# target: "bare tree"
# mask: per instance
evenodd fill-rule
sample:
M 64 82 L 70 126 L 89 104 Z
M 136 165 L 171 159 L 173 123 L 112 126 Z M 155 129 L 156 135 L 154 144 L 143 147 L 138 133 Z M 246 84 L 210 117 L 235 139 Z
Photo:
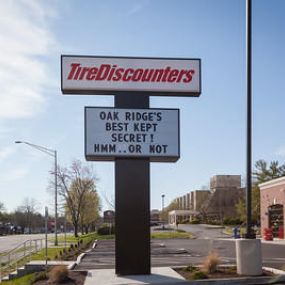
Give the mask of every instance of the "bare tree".
M 106 193 L 102 193 L 104 194 L 101 193 L 107 205 L 109 206 L 109 209 L 115 211 L 115 200 L 113 195 L 110 197 L 108 197 Z
M 16 209 L 15 214 L 16 222 L 23 227 L 29 228 L 28 229 L 28 233 L 31 233 L 32 231 L 32 227 L 34 223 L 34 219 L 33 219 L 36 214 L 36 207 L 37 203 L 35 199 L 33 198 L 25 197 L 21 205 Z
M 174 210 L 178 210 L 179 206 L 178 208 L 178 204 L 177 202 L 173 200 L 163 211 L 160 211 L 160 219 L 163 221 L 167 221 L 168 219 L 168 213 Z
M 0 203 L 0 213 L 5 211 L 5 208 L 3 203 L 1 201 Z
M 0 204 L 0 222 L 3 222 L 5 219 L 5 207 L 3 203 L 1 201 Z
M 81 215 L 83 215 L 83 209 L 86 202 L 86 195 L 91 192 L 96 192 L 95 185 L 96 179 L 92 169 L 90 166 L 84 165 L 78 160 L 74 160 L 69 168 L 64 168 L 58 167 L 58 193 L 62 198 L 67 210 L 67 215 L 70 219 L 74 227 L 74 233 L 77 238 L 79 228 Z M 99 202 L 97 206 L 99 206 Z M 90 205 L 87 207 L 91 207 Z M 93 206 L 96 207 L 96 205 Z

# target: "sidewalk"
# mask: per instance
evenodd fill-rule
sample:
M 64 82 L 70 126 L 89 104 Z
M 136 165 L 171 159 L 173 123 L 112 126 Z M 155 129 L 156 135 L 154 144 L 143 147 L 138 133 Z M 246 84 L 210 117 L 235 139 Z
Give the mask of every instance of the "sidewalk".
M 268 244 L 285 245 L 285 239 L 274 238 L 272 241 L 264 240 L 263 238 L 259 237 L 256 238 L 261 240 L 261 243 Z M 230 236 L 226 238 L 219 238 L 219 240 L 223 240 L 232 241 L 238 240 L 238 238 L 234 238 L 233 236 Z
M 160 267 L 156 268 L 151 268 L 152 274 L 148 275 L 135 275 L 121 276 L 117 276 L 114 269 L 102 269 L 92 270 L 88 271 L 88 274 L 85 281 L 84 285 L 124 285 L 128 284 L 129 285 L 158 284 L 164 285 L 169 284 L 190 284 L 184 278 L 175 271 L 169 267 Z
M 260 237 L 259 239 L 261 239 L 261 242 L 264 243 L 272 244 L 285 245 L 285 239 L 283 239 L 275 238 L 271 241 L 264 240 L 264 239 Z
M 263 268 L 272 272 L 277 275 L 272 279 L 272 276 L 242 276 L 235 278 L 214 279 L 186 280 L 174 270 L 169 267 L 161 267 L 157 268 L 151 268 L 152 275 L 139 275 L 117 276 L 114 269 L 103 269 L 91 270 L 89 271 L 85 280 L 84 285 L 144 285 L 148 284 L 153 285 L 218 285 L 243 285 L 266 284 L 272 284 L 272 280 L 275 285 L 276 284 L 284 284 L 285 278 L 284 271 L 277 270 L 270 268 Z

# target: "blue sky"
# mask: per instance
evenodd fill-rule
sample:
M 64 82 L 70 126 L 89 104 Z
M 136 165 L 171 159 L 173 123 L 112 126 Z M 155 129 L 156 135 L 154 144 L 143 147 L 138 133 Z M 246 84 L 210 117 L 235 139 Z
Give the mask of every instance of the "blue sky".
M 165 194 L 166 204 L 176 197 L 209 184 L 210 177 L 216 174 L 245 174 L 245 112 L 246 104 L 245 49 L 245 0 L 182 0 L 178 1 L 162 0 L 114 0 L 100 1 L 50 0 L 46 1 L 26 0 L 0 1 L 0 81 L 1 87 L 0 100 L 0 200 L 9 212 L 13 210 L 28 196 L 36 199 L 39 211 L 43 212 L 46 205 L 53 211 L 53 198 L 47 191 L 50 170 L 53 166 L 52 158 L 25 145 L 15 145 L 14 141 L 21 140 L 58 150 L 58 163 L 63 166 L 68 166 L 74 158 L 84 160 L 84 106 L 113 106 L 113 96 L 74 96 L 62 95 L 60 89 L 60 54 L 202 58 L 202 95 L 197 98 L 151 97 L 151 108 L 179 108 L 181 128 L 181 159 L 176 163 L 151 163 L 151 208 L 161 208 L 161 195 Z M 285 42 L 284 38 L 285 4 L 284 0 L 253 0 L 253 161 L 260 159 L 285 161 L 285 134 L 283 130 L 284 90 Z M 110 199 L 114 196 L 114 164 L 109 162 L 91 162 L 98 178 L 98 193 Z M 103 209 L 108 208 L 102 197 Z

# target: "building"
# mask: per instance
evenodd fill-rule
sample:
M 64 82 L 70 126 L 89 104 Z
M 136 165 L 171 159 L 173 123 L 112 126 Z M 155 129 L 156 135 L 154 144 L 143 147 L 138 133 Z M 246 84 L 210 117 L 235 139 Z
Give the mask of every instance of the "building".
M 205 217 L 209 220 L 220 222 L 227 218 L 235 219 L 237 215 L 236 206 L 240 199 L 244 197 L 245 189 L 241 187 L 241 175 L 216 175 L 211 178 L 210 185 L 210 194 L 207 199 L 200 208 L 201 214 L 206 216 Z
M 174 224 L 187 221 L 191 221 L 198 216 L 203 218 L 205 220 L 223 221 L 224 218 L 235 218 L 237 214 L 235 206 L 244 195 L 244 190 L 241 186 L 241 175 L 216 175 L 211 178 L 210 183 L 210 190 L 197 190 L 191 191 L 180 197 L 178 197 L 173 201 L 177 204 L 177 209 L 169 212 L 169 223 Z
M 260 192 L 260 215 L 261 229 L 261 233 L 264 233 L 264 228 L 271 228 L 273 231 L 273 236 L 276 237 L 284 238 L 284 216 L 285 194 L 285 176 L 280 178 L 274 179 L 264 183 L 259 184 Z
M 103 212 L 103 222 L 106 223 L 110 223 L 114 224 L 115 222 L 115 211 L 111 210 L 107 210 Z
M 160 211 L 158 209 L 154 209 L 152 210 L 151 210 L 150 214 L 150 218 L 151 222 L 158 222 L 160 219 Z
M 191 222 L 195 217 L 199 215 L 199 212 L 191 210 L 173 210 L 168 213 L 168 220 L 169 224 L 176 225 L 180 223 L 188 222 L 189 221 Z
M 240 188 L 241 186 L 241 176 L 239 175 L 214 175 L 210 180 L 210 189 L 221 189 L 236 188 Z

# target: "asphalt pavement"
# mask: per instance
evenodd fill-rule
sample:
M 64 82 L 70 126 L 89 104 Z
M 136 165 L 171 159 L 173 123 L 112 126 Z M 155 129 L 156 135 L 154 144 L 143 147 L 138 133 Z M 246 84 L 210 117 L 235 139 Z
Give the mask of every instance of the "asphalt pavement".
M 203 225 L 183 225 L 179 225 L 179 228 L 190 231 L 195 235 L 195 239 L 151 239 L 151 267 L 163 267 L 168 266 L 172 267 L 179 266 L 186 266 L 192 264 L 201 264 L 211 251 L 217 252 L 223 264 L 235 264 L 236 262 L 235 240 L 224 234 L 222 228 Z M 98 241 L 96 248 L 89 252 L 81 261 L 75 269 L 81 270 L 102 269 L 113 269 L 115 266 L 115 240 L 106 240 L 104 241 Z M 284 268 L 285 262 L 285 241 L 276 241 L 270 242 L 262 242 L 262 249 L 263 265 L 280 269 Z M 187 230 L 184 226 L 188 226 Z

